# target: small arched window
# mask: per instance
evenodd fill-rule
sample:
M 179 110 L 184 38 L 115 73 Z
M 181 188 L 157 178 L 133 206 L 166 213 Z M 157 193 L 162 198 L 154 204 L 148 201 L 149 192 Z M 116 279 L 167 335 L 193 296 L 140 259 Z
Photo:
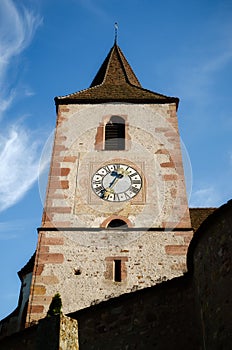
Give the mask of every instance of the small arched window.
M 112 116 L 105 126 L 105 150 L 124 150 L 125 148 L 125 121 L 122 117 L 118 116 Z
M 128 226 L 126 222 L 120 219 L 114 219 L 110 221 L 107 227 L 108 228 L 119 228 L 123 229 L 128 228 Z

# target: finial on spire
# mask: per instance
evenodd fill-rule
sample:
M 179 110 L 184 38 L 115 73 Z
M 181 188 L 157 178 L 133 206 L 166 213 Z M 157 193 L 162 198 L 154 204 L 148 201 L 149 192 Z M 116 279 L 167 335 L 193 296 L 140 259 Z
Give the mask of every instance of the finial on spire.
M 115 31 L 115 44 L 117 44 L 118 34 L 118 24 L 116 21 L 114 25 Z

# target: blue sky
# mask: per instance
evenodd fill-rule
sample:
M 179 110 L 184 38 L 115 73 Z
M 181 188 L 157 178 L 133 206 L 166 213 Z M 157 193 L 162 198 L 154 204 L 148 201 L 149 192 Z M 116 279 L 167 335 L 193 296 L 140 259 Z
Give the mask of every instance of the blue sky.
M 37 233 L 36 228 L 40 226 L 42 211 L 42 202 L 39 187 L 44 191 L 47 175 L 43 175 L 40 187 L 38 182 L 49 163 L 49 156 L 41 158 L 44 145 L 55 127 L 55 108 L 53 98 L 58 95 L 65 95 L 88 87 L 103 60 L 113 44 L 114 36 L 114 21 L 119 23 L 119 45 L 127 58 L 143 87 L 166 95 L 180 97 L 180 104 L 178 113 L 181 137 L 189 155 L 192 171 L 192 192 L 189 200 L 191 207 L 219 206 L 231 198 L 232 154 L 232 143 L 231 139 L 232 125 L 231 99 L 232 63 L 232 0 L 143 0 L 1 0 L 0 5 L 0 203 L 0 319 L 9 314 L 17 304 L 20 283 L 16 273 L 21 269 L 33 253 L 36 245 Z

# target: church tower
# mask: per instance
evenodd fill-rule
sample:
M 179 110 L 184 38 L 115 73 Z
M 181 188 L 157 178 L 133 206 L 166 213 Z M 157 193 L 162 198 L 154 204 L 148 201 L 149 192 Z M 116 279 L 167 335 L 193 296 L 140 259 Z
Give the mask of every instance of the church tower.
M 38 230 L 38 241 L 27 316 L 28 324 L 45 316 L 53 296 L 57 291 L 61 295 L 64 313 L 66 314 L 119 295 L 132 292 L 138 289 L 146 288 L 181 275 L 186 271 L 186 252 L 192 233 L 186 194 L 177 118 L 178 98 L 170 97 L 147 90 L 142 87 L 120 48 L 115 42 L 88 89 L 55 98 L 57 113 L 56 129 L 44 210 L 41 226 Z

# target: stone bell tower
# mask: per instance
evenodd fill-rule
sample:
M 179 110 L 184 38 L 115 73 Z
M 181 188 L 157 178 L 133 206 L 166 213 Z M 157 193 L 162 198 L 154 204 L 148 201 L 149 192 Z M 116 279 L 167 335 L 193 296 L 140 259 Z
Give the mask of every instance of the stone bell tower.
M 140 289 L 149 287 L 166 280 L 182 275 L 186 268 L 186 252 L 192 233 L 186 195 L 177 119 L 178 98 L 170 97 L 147 90 L 142 87 L 118 45 L 115 42 L 88 89 L 55 98 L 57 113 L 56 129 L 45 206 L 41 226 L 38 230 L 38 242 L 27 316 L 28 324 L 45 316 L 52 298 L 57 291 L 61 295 L 64 313 L 73 312 L 104 300 Z

